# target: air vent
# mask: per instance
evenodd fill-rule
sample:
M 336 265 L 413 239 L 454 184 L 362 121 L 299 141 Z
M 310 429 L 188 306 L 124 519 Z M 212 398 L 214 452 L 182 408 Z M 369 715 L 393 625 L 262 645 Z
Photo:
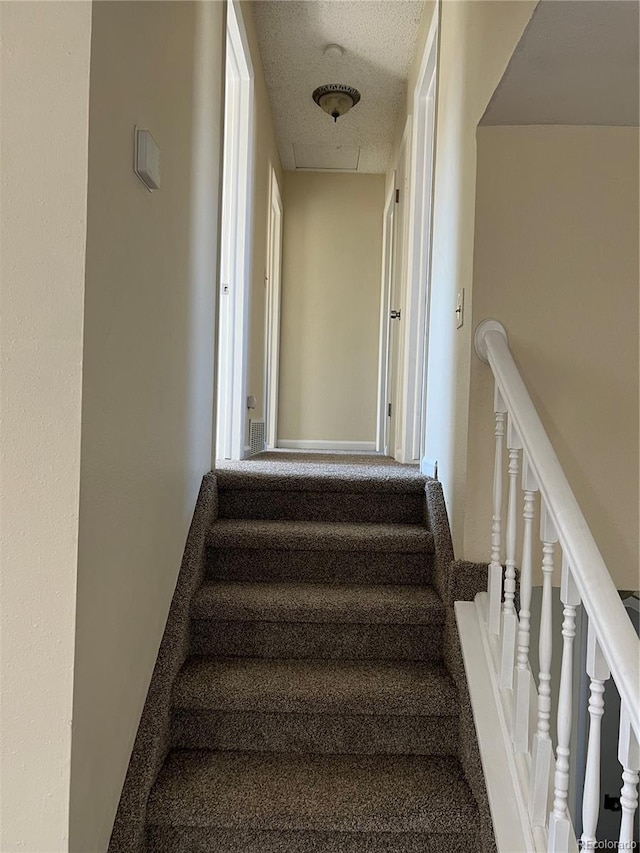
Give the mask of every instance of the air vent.
M 265 421 L 250 420 L 250 455 L 254 455 L 263 452 L 265 449 Z

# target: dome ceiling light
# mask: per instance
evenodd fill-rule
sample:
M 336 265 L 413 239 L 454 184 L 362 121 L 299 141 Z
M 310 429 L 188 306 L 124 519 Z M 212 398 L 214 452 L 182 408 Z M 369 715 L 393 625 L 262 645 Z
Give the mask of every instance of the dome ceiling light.
M 319 106 L 337 122 L 338 118 L 344 115 L 354 106 L 359 102 L 361 97 L 359 92 L 355 88 L 340 84 L 328 84 L 318 87 L 313 93 L 313 101 Z

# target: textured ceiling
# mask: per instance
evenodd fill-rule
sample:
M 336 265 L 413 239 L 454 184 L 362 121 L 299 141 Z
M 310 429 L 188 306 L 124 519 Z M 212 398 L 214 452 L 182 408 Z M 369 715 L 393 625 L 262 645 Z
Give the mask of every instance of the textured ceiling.
M 351 163 L 358 162 L 357 171 L 380 173 L 388 168 L 397 120 L 406 91 L 406 83 L 424 3 L 401 0 L 301 0 L 256 0 L 253 5 L 265 75 L 270 94 L 282 164 L 288 171 L 296 168 L 294 149 L 305 152 L 305 163 L 310 163 L 309 156 L 315 151 L 317 164 L 348 162 L 341 154 L 342 149 L 360 149 L 358 157 L 351 158 Z M 326 83 L 342 83 L 358 88 L 362 101 L 336 123 L 312 101 L 312 91 Z M 324 56 L 324 48 L 335 42 L 346 50 L 342 57 Z
M 629 0 L 542 0 L 529 23 L 481 123 L 491 125 L 546 124 L 637 126 L 639 110 L 639 5 Z

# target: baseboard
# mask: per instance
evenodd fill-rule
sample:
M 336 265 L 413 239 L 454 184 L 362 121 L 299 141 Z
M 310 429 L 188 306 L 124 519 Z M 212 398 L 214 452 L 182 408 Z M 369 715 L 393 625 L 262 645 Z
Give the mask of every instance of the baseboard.
M 279 439 L 276 446 L 281 449 L 319 450 L 338 451 L 357 451 L 376 452 L 376 441 L 341 441 L 319 440 L 291 440 Z

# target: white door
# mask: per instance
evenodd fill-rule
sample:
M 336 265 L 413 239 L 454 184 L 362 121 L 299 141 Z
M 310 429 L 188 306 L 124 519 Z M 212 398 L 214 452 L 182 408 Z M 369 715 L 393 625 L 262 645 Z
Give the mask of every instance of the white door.
M 266 284 L 267 289 L 266 348 L 266 449 L 274 449 L 277 445 L 278 384 L 279 374 L 279 355 L 281 300 L 282 243 L 283 237 L 283 207 L 275 169 L 271 169 L 270 210 L 268 228 L 268 258 Z
M 388 346 L 389 350 L 386 406 L 387 416 L 387 429 L 386 454 L 396 457 L 399 451 L 398 445 L 399 433 L 398 423 L 402 404 L 402 388 L 399 374 L 402 355 L 402 323 L 407 320 L 403 316 L 402 308 L 404 300 L 405 233 L 406 187 L 407 180 L 406 159 L 406 145 L 404 144 L 397 164 L 394 193 L 394 211 L 393 215 L 390 295 L 388 317 Z
M 391 288 L 394 266 L 395 192 L 395 175 L 394 186 L 386 202 L 384 211 L 383 242 L 382 278 L 380 318 L 379 366 L 378 377 L 378 416 L 376 446 L 377 452 L 389 455 L 389 427 L 388 394 L 390 348 L 389 343 L 391 299 Z

